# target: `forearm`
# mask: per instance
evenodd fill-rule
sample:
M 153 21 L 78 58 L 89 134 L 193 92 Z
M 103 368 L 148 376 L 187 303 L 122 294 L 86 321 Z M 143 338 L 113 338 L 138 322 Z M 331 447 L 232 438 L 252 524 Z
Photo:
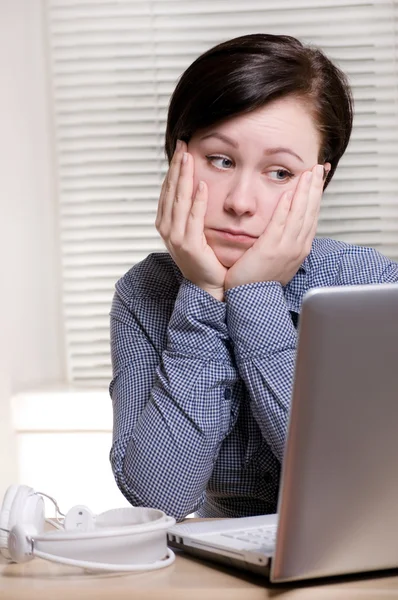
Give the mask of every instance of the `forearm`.
M 206 293 L 187 282 L 181 288 L 169 323 L 167 344 L 146 391 L 142 389 L 142 377 L 127 369 L 116 379 L 113 391 L 115 423 L 119 423 L 111 455 L 112 463 L 118 485 L 132 504 L 158 507 L 179 519 L 198 508 L 203 500 L 204 492 L 222 441 L 231 429 L 231 400 L 224 397 L 225 387 L 233 385 L 237 375 L 230 362 L 225 321 L 225 306 L 211 298 Z M 130 423 L 125 423 L 128 412 L 131 416 Z
M 233 288 L 226 293 L 227 315 L 227 326 L 232 341 L 239 374 L 244 381 L 250 395 L 252 410 L 264 437 L 278 459 L 282 460 L 286 436 L 289 411 L 293 385 L 297 337 L 283 294 L 282 286 L 274 282 L 266 282 L 246 285 Z

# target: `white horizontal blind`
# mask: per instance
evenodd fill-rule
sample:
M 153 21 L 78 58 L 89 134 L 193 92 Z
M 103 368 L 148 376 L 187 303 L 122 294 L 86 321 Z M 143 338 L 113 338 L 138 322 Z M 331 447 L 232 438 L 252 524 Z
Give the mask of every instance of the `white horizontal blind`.
M 109 309 L 116 280 L 150 252 L 165 249 L 154 227 L 159 190 L 166 168 L 163 150 L 167 106 L 178 77 L 199 54 L 217 43 L 239 35 L 261 32 L 291 35 L 320 46 L 349 76 L 356 101 L 356 115 L 352 140 L 324 197 L 318 234 L 374 247 L 398 260 L 398 128 L 397 7 L 394 0 L 200 0 L 146 0 L 49 0 L 47 5 L 58 178 L 64 286 L 63 292 L 69 378 L 71 382 L 108 385 L 111 376 L 109 353 Z

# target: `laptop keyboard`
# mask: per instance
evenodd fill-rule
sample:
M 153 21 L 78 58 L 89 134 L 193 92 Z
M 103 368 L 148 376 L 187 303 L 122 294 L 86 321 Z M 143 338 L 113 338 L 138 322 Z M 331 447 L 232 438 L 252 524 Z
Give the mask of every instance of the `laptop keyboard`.
M 261 527 L 236 531 L 232 531 L 221 533 L 221 537 L 231 538 L 242 543 L 241 549 L 248 551 L 252 550 L 258 552 L 264 552 L 268 553 L 273 551 L 275 549 L 277 526 L 264 526 Z

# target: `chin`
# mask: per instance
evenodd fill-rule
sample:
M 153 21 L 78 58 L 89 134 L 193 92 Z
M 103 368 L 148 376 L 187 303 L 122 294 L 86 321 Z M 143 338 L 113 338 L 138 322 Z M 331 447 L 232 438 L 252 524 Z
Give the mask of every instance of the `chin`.
M 219 261 L 224 267 L 229 268 L 233 266 L 241 257 L 244 253 L 242 250 L 230 248 L 213 248 L 214 253 Z

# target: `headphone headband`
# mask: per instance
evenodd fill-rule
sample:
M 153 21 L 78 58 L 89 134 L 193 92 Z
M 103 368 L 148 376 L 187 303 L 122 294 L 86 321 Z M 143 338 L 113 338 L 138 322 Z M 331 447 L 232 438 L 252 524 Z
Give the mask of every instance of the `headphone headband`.
M 6 557 L 17 562 L 27 562 L 35 556 L 59 563 L 97 570 L 118 571 L 136 571 L 151 570 L 167 566 L 174 561 L 174 553 L 167 548 L 166 530 L 175 524 L 175 519 L 156 509 L 149 508 L 131 507 L 110 510 L 95 516 L 87 507 L 80 505 L 71 508 L 65 516 L 63 530 L 44 532 L 44 501 L 33 489 L 26 486 L 11 486 L 6 493 L 0 515 L 0 549 Z M 4 530 L 9 531 L 6 536 Z

